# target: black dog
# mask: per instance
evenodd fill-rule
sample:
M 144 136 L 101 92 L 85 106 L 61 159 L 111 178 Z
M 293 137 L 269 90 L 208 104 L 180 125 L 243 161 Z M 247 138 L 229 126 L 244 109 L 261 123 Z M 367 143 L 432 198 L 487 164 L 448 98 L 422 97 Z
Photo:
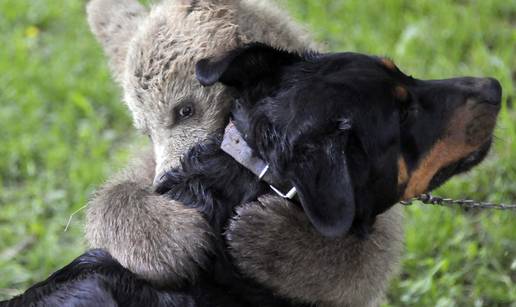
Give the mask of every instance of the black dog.
M 298 202 L 316 229 L 325 236 L 335 237 L 350 233 L 366 237 L 377 216 L 399 201 L 435 188 L 453 175 L 467 170 L 480 162 L 488 152 L 501 101 L 501 87 L 495 79 L 460 78 L 435 81 L 418 80 L 404 74 L 390 60 L 353 53 L 299 55 L 277 50 L 261 44 L 254 44 L 233 51 L 219 58 L 203 60 L 197 64 L 197 77 L 204 86 L 220 82 L 232 88 L 237 98 L 233 112 L 234 123 L 258 158 L 268 163 L 267 182 L 284 187 L 295 187 Z M 185 156 L 180 167 L 169 172 L 158 191 L 202 211 L 217 232 L 215 254 L 203 265 L 204 273 L 196 284 L 171 289 L 160 289 L 152 286 L 125 269 L 103 251 L 90 251 L 53 275 L 46 281 L 31 288 L 23 295 L 0 306 L 20 306 L 35 303 L 45 306 L 57 305 L 160 306 L 281 306 L 300 305 L 286 298 L 278 297 L 269 289 L 239 274 L 226 250 L 222 234 L 235 206 L 254 200 L 260 195 L 272 192 L 270 186 L 221 150 L 222 132 L 209 140 L 193 147 Z

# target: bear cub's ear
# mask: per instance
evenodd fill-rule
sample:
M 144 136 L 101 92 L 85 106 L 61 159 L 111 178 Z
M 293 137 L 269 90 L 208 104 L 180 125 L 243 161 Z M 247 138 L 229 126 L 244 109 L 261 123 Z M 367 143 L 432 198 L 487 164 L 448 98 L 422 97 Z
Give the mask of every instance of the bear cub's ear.
M 251 87 L 266 79 L 270 80 L 281 71 L 284 66 L 292 64 L 301 61 L 302 57 L 299 55 L 285 51 L 276 49 L 270 46 L 260 43 L 252 43 L 242 47 L 231 51 L 220 57 L 204 59 L 200 60 L 196 65 L 196 77 L 202 85 L 207 86 L 220 82 L 227 86 L 234 87 L 241 90 L 248 87 Z
M 87 8 L 88 21 L 91 29 L 97 39 L 102 45 L 110 61 L 110 64 L 116 79 L 120 82 L 127 54 L 128 44 L 139 26 L 148 13 L 146 9 L 136 0 L 93 0 L 88 3 Z

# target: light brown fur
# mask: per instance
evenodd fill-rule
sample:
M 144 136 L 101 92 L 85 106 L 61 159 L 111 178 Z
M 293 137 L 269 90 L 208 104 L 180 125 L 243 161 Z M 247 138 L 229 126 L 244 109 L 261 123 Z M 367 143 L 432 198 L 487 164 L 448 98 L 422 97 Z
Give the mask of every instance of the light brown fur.
M 87 217 L 86 230 L 87 239 L 92 247 L 106 249 L 125 266 L 138 273 L 148 280 L 162 283 L 173 279 L 176 283 L 185 280 L 194 280 L 199 267 L 210 250 L 211 238 L 211 229 L 207 222 L 200 216 L 197 210 L 186 208 L 181 204 L 156 195 L 153 191 L 152 184 L 154 176 L 154 164 L 152 152 L 148 151 L 143 153 L 138 157 L 124 170 L 112 178 L 97 191 L 89 205 Z
M 349 235 L 338 239 L 324 238 L 312 227 L 303 211 L 277 197 L 266 196 L 259 199 L 258 203 L 247 204 L 238 209 L 237 215 L 230 225 L 227 236 L 230 243 L 232 255 L 237 259 L 240 266 L 246 274 L 271 287 L 280 294 L 303 301 L 313 302 L 321 306 L 375 306 L 380 303 L 390 277 L 397 271 L 403 247 L 403 232 L 401 208 L 397 206 L 377 217 L 373 233 L 365 240 Z
M 307 35 L 286 16 L 265 0 L 202 0 L 196 1 L 172 0 L 156 5 L 149 12 L 133 0 L 92 0 L 87 7 L 91 27 L 107 53 L 116 79 L 124 89 L 124 99 L 132 114 L 137 128 L 151 137 L 155 155 L 147 154 L 143 162 L 132 165 L 101 188 L 91 201 L 88 208 L 86 234 L 91 246 L 106 249 L 125 266 L 145 278 L 159 284 L 195 279 L 200 264 L 210 251 L 211 234 L 200 214 L 177 203 L 152 194 L 153 178 L 177 164 L 180 155 L 196 142 L 222 126 L 231 99 L 222 86 L 206 88 L 200 86 L 194 76 L 194 63 L 201 58 L 215 55 L 249 41 L 260 41 L 286 49 L 299 51 L 316 47 Z M 272 285 L 281 293 L 300 299 L 337 305 L 341 302 L 364 302 L 364 293 L 374 292 L 372 299 L 376 300 L 394 270 L 389 270 L 398 262 L 402 236 L 400 231 L 401 217 L 395 215 L 384 223 L 393 227 L 379 227 L 374 241 L 357 241 L 351 237 L 331 241 L 308 231 L 291 237 L 268 235 L 261 242 L 264 247 L 277 245 L 286 258 L 281 259 L 286 268 L 277 275 L 270 271 L 260 275 L 247 259 L 236 258 L 243 272 L 261 279 Z M 286 209 L 282 211 L 262 210 L 260 217 L 272 229 L 280 228 L 287 232 L 310 228 L 310 224 L 284 201 L 276 199 L 268 202 L 268 206 Z M 263 229 L 243 218 L 234 220 L 229 234 L 234 238 L 255 237 L 261 235 Z M 332 280 L 338 283 L 328 288 L 328 284 L 318 285 L 302 278 L 304 274 L 322 279 L 321 271 L 334 270 Z M 244 239 L 240 240 L 233 239 L 235 251 L 254 251 L 254 256 L 260 259 L 260 251 Z M 179 122 L 175 113 L 186 102 L 195 108 L 194 117 Z M 311 246 L 317 246 L 322 254 L 350 260 L 332 262 L 331 257 L 319 264 L 319 258 L 310 256 L 313 250 Z M 363 262 L 362 254 L 375 244 L 383 248 L 371 249 L 372 261 Z M 299 295 L 295 281 L 299 282 L 308 295 Z M 302 262 L 289 250 L 294 246 L 292 252 L 297 251 L 303 254 Z M 354 241 L 354 249 L 348 249 L 347 241 Z M 386 263 L 386 270 L 379 272 L 375 270 Z M 297 219 L 281 218 L 295 214 Z M 280 287 L 283 279 L 290 281 Z M 380 252 L 384 249 L 397 252 Z M 271 256 L 265 253 L 264 260 Z

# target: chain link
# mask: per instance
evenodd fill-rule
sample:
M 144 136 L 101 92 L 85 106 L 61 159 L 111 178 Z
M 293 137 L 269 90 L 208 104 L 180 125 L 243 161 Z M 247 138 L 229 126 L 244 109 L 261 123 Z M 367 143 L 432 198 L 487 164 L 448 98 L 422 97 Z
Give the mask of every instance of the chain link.
M 475 209 L 487 209 L 510 210 L 516 210 L 516 204 L 499 204 L 487 202 L 479 202 L 467 199 L 456 199 L 446 198 L 430 195 L 432 194 L 427 193 L 411 199 L 407 201 L 402 201 L 401 204 L 405 206 L 413 205 L 414 201 L 419 201 L 424 204 L 435 205 L 449 207 L 457 207 Z

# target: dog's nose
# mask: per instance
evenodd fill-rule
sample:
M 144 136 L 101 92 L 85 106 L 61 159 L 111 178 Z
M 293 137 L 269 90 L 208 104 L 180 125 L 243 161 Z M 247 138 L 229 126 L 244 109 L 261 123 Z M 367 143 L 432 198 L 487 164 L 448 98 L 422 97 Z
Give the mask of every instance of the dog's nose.
M 497 79 L 491 78 L 484 78 L 464 77 L 462 78 L 458 78 L 452 79 L 452 83 L 454 87 L 458 89 L 462 92 L 466 94 L 469 98 L 473 98 L 477 103 L 485 104 L 489 104 L 495 106 L 501 106 L 502 87 Z
M 479 102 L 494 105 L 501 105 L 502 88 L 498 80 L 491 78 L 484 78 L 482 79 L 478 79 L 478 85 L 477 85 L 479 97 Z

